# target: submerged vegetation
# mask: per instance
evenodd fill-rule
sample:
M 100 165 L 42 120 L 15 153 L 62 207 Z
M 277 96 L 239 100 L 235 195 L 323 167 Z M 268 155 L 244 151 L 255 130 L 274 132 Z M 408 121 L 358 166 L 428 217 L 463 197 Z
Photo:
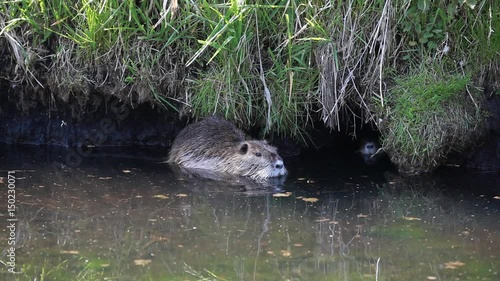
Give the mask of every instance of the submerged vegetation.
M 460 0 L 438 1 L 423 0 L 319 1 L 277 0 L 259 1 L 108 0 L 48 1 L 6 0 L 0 2 L 0 78 L 19 96 L 18 105 L 27 112 L 36 99 L 51 106 L 60 102 L 68 103 L 75 115 L 86 113 L 92 103 L 92 93 L 114 96 L 133 106 L 146 102 L 197 117 L 202 117 L 216 112 L 244 127 L 256 126 L 262 128 L 264 134 L 275 133 L 305 140 L 306 127 L 319 120 L 332 129 L 356 132 L 358 124 L 371 123 L 377 126 L 381 117 L 390 120 L 381 132 L 390 155 L 404 153 L 414 168 L 421 170 L 422 161 L 438 162 L 454 143 L 448 140 L 459 138 L 465 133 L 477 136 L 483 119 L 470 116 L 480 110 L 481 97 L 470 94 L 472 88 L 483 85 L 487 76 L 496 87 L 496 77 L 487 73 L 498 73 L 500 67 L 499 56 L 500 3 L 489 0 Z M 442 126 L 448 134 L 434 136 L 446 142 L 446 149 L 427 148 L 423 154 L 419 145 L 409 148 L 407 140 L 396 133 L 410 131 L 419 134 L 431 114 L 448 117 L 441 104 L 461 107 L 468 113 L 465 119 L 439 120 L 431 126 Z M 433 108 L 425 108 L 429 103 L 405 105 L 403 99 L 419 100 L 427 98 L 417 96 L 424 87 L 430 87 L 424 95 L 438 101 Z M 417 72 L 428 69 L 435 82 L 422 84 Z M 448 130 L 448 122 L 462 122 L 460 130 Z M 454 79 L 450 87 L 443 87 L 450 76 Z M 432 69 L 439 69 L 440 75 L 431 74 Z M 475 110 L 461 101 L 473 103 Z M 409 93 L 402 89 L 418 87 Z M 402 120 L 398 118 L 425 114 Z

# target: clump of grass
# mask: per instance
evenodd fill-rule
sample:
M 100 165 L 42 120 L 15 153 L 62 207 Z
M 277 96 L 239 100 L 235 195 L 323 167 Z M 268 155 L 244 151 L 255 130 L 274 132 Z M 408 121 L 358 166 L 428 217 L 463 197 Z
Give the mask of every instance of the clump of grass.
M 485 122 L 484 115 L 481 111 L 481 103 L 482 99 L 478 91 L 469 86 L 470 82 L 470 77 L 459 74 L 447 74 L 440 71 L 432 71 L 430 66 L 410 75 L 395 79 L 394 84 L 387 95 L 387 115 L 380 125 L 383 136 L 384 148 L 401 170 L 409 173 L 431 171 L 444 162 L 448 153 L 454 150 L 460 151 L 475 143 L 484 134 Z
M 171 7 L 167 6 L 163 7 L 162 2 L 138 1 L 64 1 L 24 1 L 5 1 L 0 3 L 2 35 L 6 38 L 11 38 L 9 48 L 14 55 L 8 63 L 3 76 L 22 92 L 30 93 L 37 85 L 43 99 L 49 99 L 51 103 L 60 100 L 80 109 L 74 112 L 84 113 L 86 103 L 94 92 L 117 96 L 132 105 L 147 102 L 158 102 L 174 108 L 172 102 L 180 91 L 180 87 L 184 78 L 184 63 L 175 55 L 171 45 L 179 38 L 183 38 L 183 43 L 189 45 L 193 39 L 186 32 L 194 26 L 187 16 L 174 21 Z M 30 106 L 30 101 L 24 102 L 21 97 L 20 104 Z M 178 48 L 183 48 L 182 44 L 178 43 Z
M 318 76 L 318 71 L 311 62 L 314 45 L 312 42 L 323 39 L 307 37 L 311 34 L 309 28 L 299 36 L 299 32 L 306 24 L 305 19 L 319 8 L 310 4 L 301 5 L 296 1 L 285 2 L 276 0 L 271 3 L 240 4 L 240 1 L 231 1 L 225 5 L 211 5 L 202 1 L 196 10 L 200 12 L 200 18 L 210 31 L 206 38 L 199 41 L 201 47 L 187 63 L 203 62 L 207 65 L 205 69 L 197 72 L 197 76 L 187 84 L 187 103 L 197 117 L 215 113 L 219 113 L 245 127 L 256 126 L 263 128 L 263 134 L 275 133 L 291 136 L 305 141 L 305 127 L 313 118 L 310 109 L 316 100 L 315 94 Z

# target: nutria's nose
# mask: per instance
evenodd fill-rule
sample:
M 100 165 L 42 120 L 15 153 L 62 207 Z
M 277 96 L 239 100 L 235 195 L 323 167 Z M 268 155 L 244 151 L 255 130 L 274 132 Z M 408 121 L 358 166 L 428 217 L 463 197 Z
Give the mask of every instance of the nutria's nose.
M 374 145 L 373 144 L 369 144 L 366 146 L 369 150 L 370 149 L 374 148 Z
M 276 160 L 275 168 L 277 169 L 281 169 L 285 166 L 284 165 L 282 160 L 278 160 L 277 162 Z

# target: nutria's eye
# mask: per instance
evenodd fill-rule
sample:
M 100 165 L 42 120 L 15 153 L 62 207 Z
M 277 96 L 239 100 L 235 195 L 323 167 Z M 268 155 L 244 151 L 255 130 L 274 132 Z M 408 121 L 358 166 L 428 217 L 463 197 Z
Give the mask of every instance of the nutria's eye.
M 254 154 L 258 157 L 261 157 L 262 155 L 262 154 L 257 152 L 257 153 Z

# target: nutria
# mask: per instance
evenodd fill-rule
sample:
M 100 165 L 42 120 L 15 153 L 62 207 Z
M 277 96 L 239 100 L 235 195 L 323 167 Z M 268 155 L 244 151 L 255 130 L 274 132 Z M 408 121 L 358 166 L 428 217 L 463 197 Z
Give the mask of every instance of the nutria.
M 361 141 L 361 146 L 360 144 L 359 152 L 364 155 L 373 155 L 378 152 L 379 147 L 378 143 L 375 141 L 366 139 Z
M 360 148 L 359 146 L 358 152 L 362 157 L 365 163 L 369 165 L 375 164 L 377 161 L 377 157 L 379 154 L 380 145 L 379 144 L 376 140 L 370 139 L 364 139 L 359 143 L 361 143 Z
M 189 125 L 181 131 L 174 141 L 168 157 L 168 162 L 177 164 L 185 168 L 192 169 L 199 169 L 245 176 L 258 180 L 281 176 L 287 173 L 282 159 L 277 153 L 277 149 L 266 142 L 262 140 L 247 140 L 244 133 L 226 120 L 216 116 L 211 116 L 203 120 Z

